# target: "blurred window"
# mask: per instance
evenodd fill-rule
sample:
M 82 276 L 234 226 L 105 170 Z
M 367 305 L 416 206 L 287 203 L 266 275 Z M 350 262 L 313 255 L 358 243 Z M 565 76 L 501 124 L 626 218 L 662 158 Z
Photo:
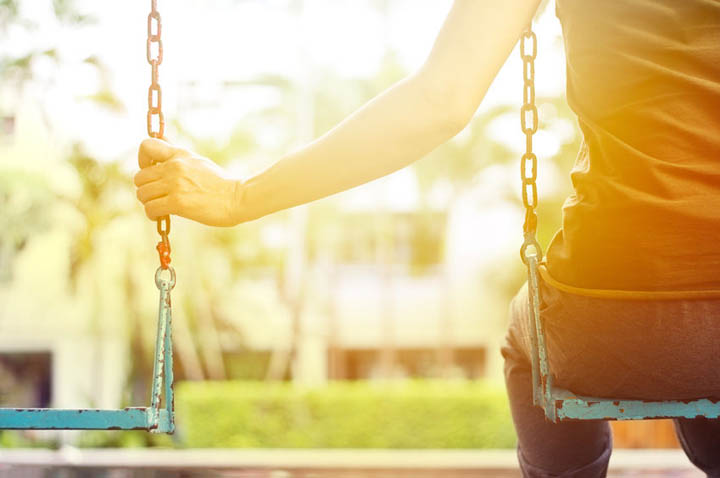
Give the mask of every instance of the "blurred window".
M 46 408 L 50 406 L 52 399 L 51 393 L 52 387 L 52 358 L 50 352 L 15 352 L 11 353 L 0 353 L 0 405 L 4 407 L 15 407 Z
M 0 116 L 0 142 L 7 144 L 11 143 L 14 136 L 15 130 L 16 121 L 14 116 Z

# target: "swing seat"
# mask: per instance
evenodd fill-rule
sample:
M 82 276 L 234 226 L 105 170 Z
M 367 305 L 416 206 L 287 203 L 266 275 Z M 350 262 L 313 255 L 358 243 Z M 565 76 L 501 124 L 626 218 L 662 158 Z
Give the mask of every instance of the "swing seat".
M 167 267 L 170 277 L 166 280 L 161 277 L 163 269 L 158 267 L 155 276 L 155 282 L 159 292 L 158 322 L 155 349 L 151 402 L 150 407 L 135 407 L 120 409 L 62 409 L 40 408 L 0 408 L 0 429 L 71 430 L 144 430 L 156 433 L 166 433 L 170 434 L 174 432 L 174 408 L 172 334 L 171 291 L 176 283 L 175 272 L 172 267 Z M 164 391 L 164 407 L 160 407 Z
M 560 420 L 635 420 L 673 418 L 720 418 L 720 400 L 705 398 L 693 400 L 679 400 L 657 401 L 602 398 L 580 396 L 570 391 L 553 386 L 553 381 L 549 369 L 543 326 L 539 311 L 538 256 L 534 253 L 526 254 L 528 271 L 530 313 L 534 322 L 531 339 L 532 350 L 531 357 L 533 388 L 533 403 L 543 408 L 546 418 L 554 423 Z
M 552 386 L 547 397 L 542 399 L 542 404 L 547 418 L 554 422 L 558 420 L 634 420 L 676 418 L 691 418 L 703 417 L 712 419 L 720 417 L 720 401 L 713 400 L 706 398 L 689 401 L 656 401 L 617 399 L 578 396 L 567 390 Z
M 144 430 L 156 433 L 172 433 L 173 427 L 170 411 L 163 409 L 156 412 L 151 408 L 141 407 L 134 407 L 117 410 L 109 409 L 58 409 L 36 408 L 0 408 L 0 429 L 32 429 L 55 430 Z

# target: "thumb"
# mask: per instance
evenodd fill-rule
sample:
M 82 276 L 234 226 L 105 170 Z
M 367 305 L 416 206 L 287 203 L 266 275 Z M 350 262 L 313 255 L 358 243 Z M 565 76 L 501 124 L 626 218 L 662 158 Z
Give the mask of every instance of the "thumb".
M 155 138 L 148 138 L 141 142 L 138 152 L 138 163 L 140 168 L 143 169 L 154 164 L 166 161 L 170 159 L 180 151 L 180 150 L 163 140 Z

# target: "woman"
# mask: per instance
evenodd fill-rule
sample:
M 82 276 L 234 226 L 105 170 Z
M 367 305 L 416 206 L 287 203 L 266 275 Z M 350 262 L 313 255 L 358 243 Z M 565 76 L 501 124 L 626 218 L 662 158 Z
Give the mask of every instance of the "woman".
M 574 192 L 564 206 L 562 227 L 547 250 L 548 273 L 558 282 L 585 289 L 642 290 L 720 290 L 720 227 L 720 44 L 720 3 L 716 0 L 557 0 L 557 13 L 562 23 L 567 56 L 567 96 L 582 129 L 584 142 L 572 174 Z M 213 162 L 159 140 L 144 140 L 139 148 L 138 196 L 151 220 L 172 213 L 212 226 L 231 226 L 360 185 L 408 165 L 458 133 L 469 122 L 492 81 L 537 8 L 539 0 L 456 0 L 425 63 L 417 72 L 382 93 L 319 139 L 284 157 L 262 173 L 243 182 L 227 178 Z M 545 321 L 551 367 L 559 385 L 580 394 L 654 399 L 720 396 L 720 369 L 714 348 L 720 337 L 720 298 L 669 301 L 597 299 L 567 293 L 544 283 L 541 310 Z M 507 387 L 518 438 L 518 456 L 524 476 L 605 476 L 612 445 L 608 424 L 603 421 L 550 423 L 532 403 L 527 336 L 527 294 L 524 288 L 512 302 L 510 330 L 503 351 Z M 720 476 L 720 426 L 716 420 L 676 420 L 677 433 L 689 458 L 710 476 Z

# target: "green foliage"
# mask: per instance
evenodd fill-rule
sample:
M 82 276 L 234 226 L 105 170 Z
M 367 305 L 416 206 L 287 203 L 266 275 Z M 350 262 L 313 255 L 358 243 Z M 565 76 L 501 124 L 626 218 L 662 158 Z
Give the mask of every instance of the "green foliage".
M 90 16 L 78 13 L 75 4 L 75 0 L 53 0 L 53 7 L 56 17 L 61 21 L 68 24 L 75 25 L 91 23 L 95 22 L 94 18 Z
M 129 212 L 127 206 L 113 204 L 113 196 L 119 191 L 126 190 L 131 181 L 122 170 L 119 162 L 104 162 L 88 155 L 81 143 L 75 143 L 67 160 L 77 174 L 81 187 L 77 197 L 63 197 L 62 199 L 70 203 L 83 218 L 83 223 L 75 236 L 70 254 L 70 279 L 73 289 L 81 269 L 91 262 L 96 252 L 96 236 L 115 219 Z
M 2 430 L 0 433 L 0 448 L 4 449 L 13 448 L 40 448 L 57 449 L 59 444 L 55 440 L 38 437 L 38 433 L 33 431 L 11 430 Z
M 49 192 L 46 180 L 41 175 L 4 167 L 0 173 L 0 209 L 2 213 L 0 217 L 0 282 L 11 278 L 13 262 L 17 254 L 22 251 L 34 235 L 44 233 L 50 226 L 50 219 L 48 210 L 52 202 L 52 197 Z
M 263 351 L 258 351 L 247 349 L 239 353 L 230 354 L 228 353 L 224 354 L 224 363 L 227 376 L 231 379 L 246 380 L 261 380 L 266 376 L 269 365 L 271 354 Z
M 514 446 L 515 438 L 504 389 L 500 386 L 481 382 L 411 381 L 378 383 L 358 382 L 335 382 L 323 387 L 306 389 L 286 383 L 239 382 L 185 382 L 178 384 L 176 399 L 180 440 L 186 447 L 343 448 L 505 448 Z

